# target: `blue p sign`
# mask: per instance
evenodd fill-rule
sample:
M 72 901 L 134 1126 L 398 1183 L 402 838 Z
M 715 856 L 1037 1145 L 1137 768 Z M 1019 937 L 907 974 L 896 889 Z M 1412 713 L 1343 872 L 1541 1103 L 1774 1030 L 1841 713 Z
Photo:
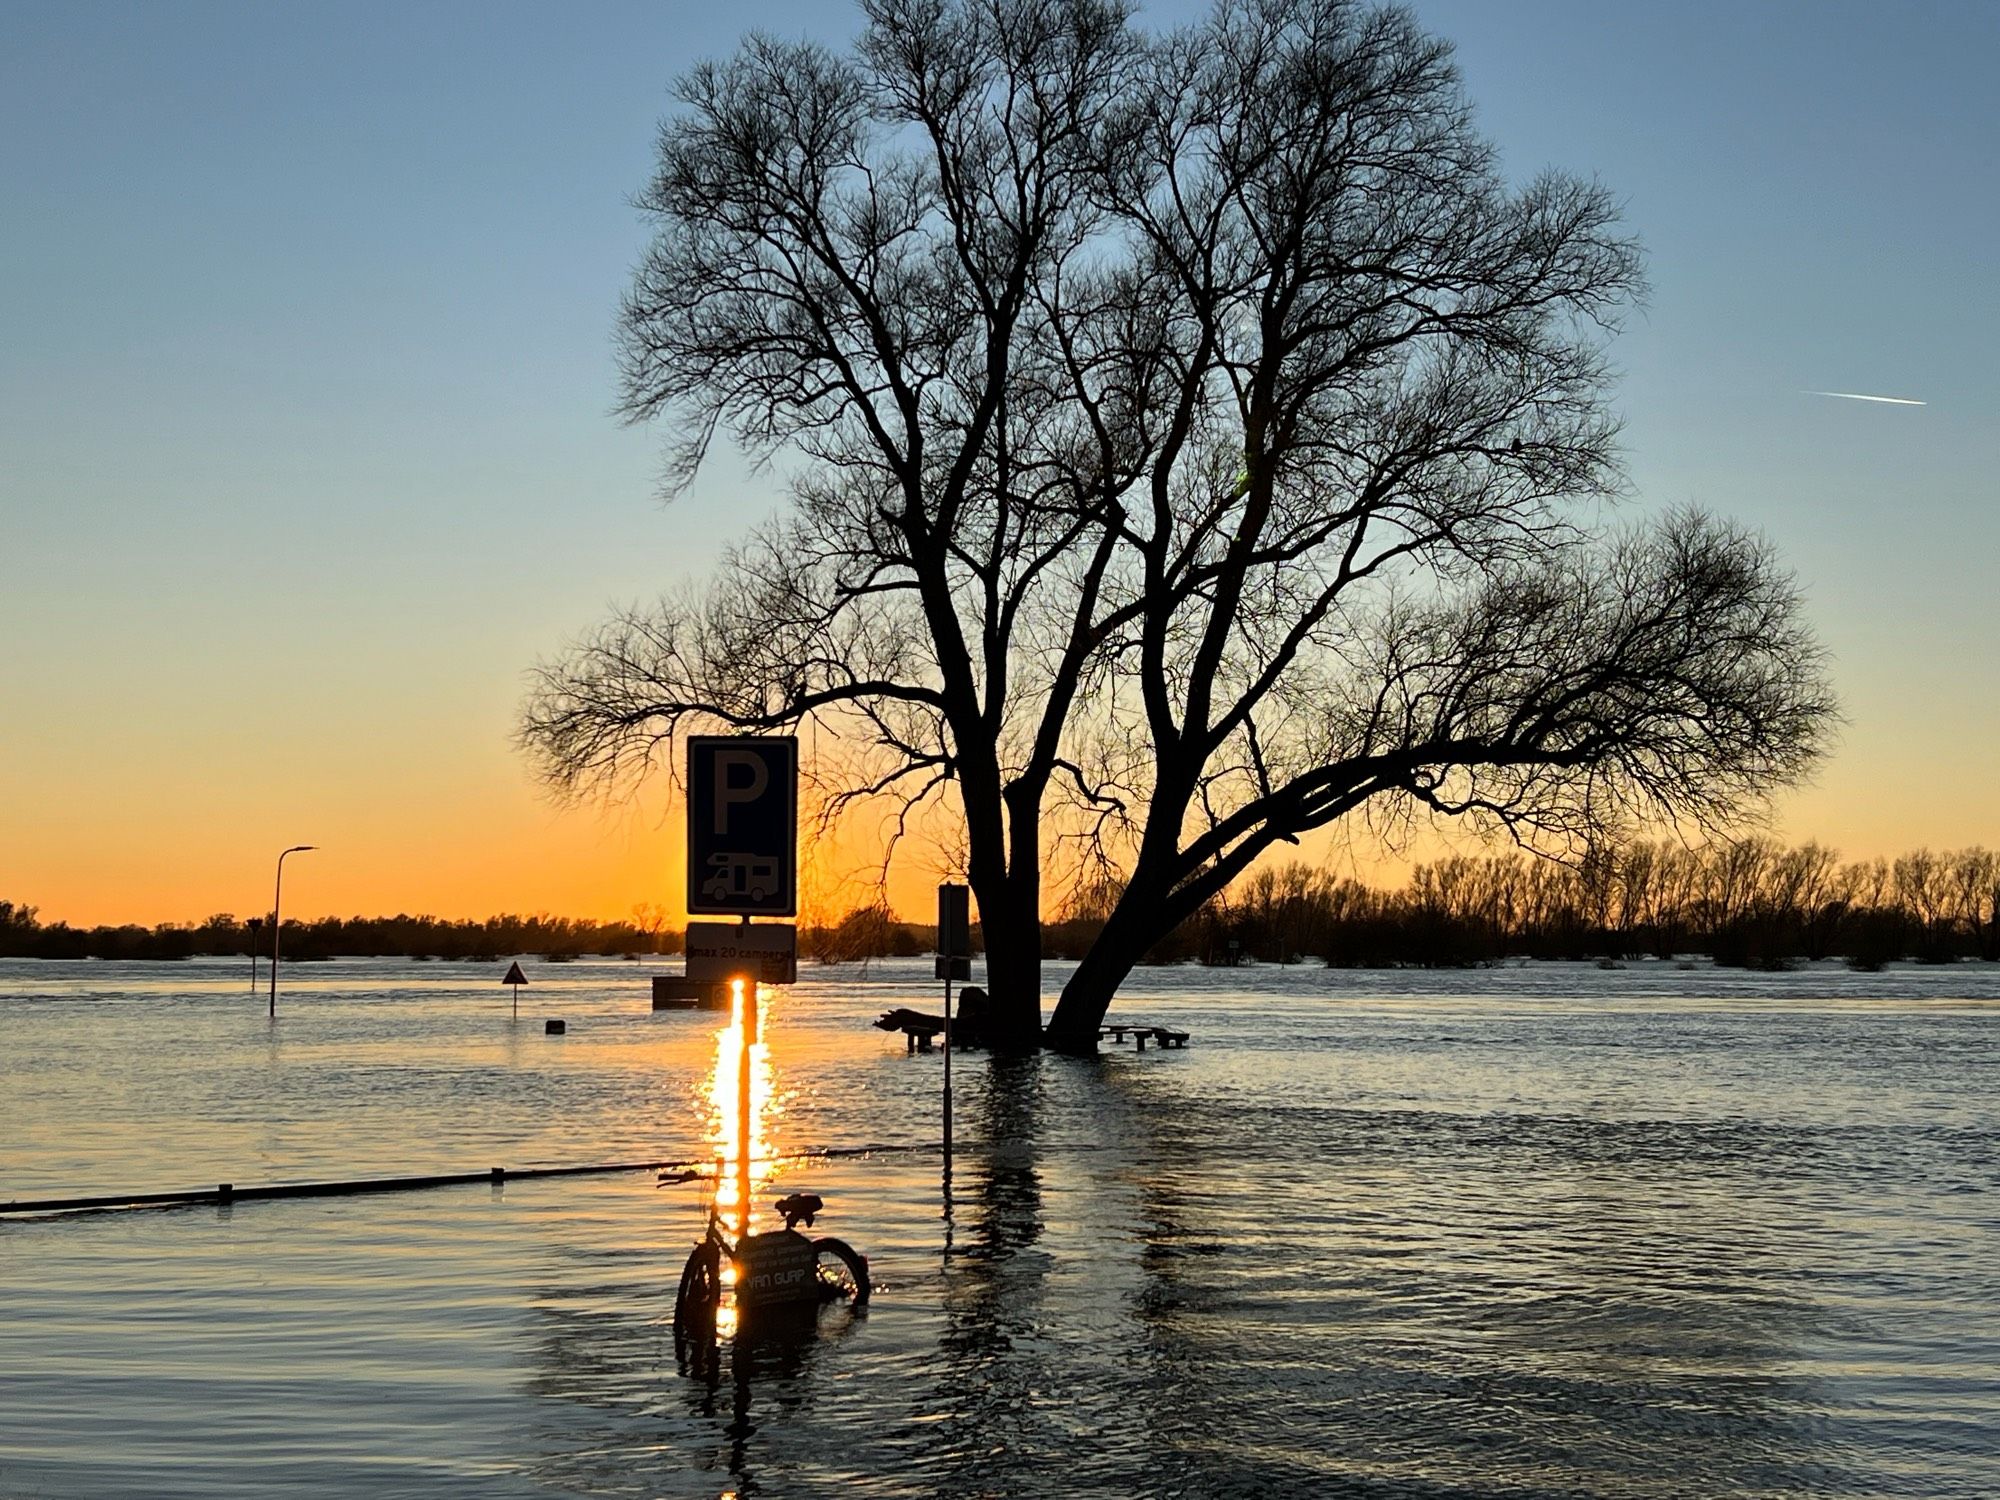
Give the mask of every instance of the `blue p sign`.
M 688 743 L 689 863 L 686 910 L 694 914 L 791 916 L 797 913 L 797 741 L 791 737 L 691 737 Z

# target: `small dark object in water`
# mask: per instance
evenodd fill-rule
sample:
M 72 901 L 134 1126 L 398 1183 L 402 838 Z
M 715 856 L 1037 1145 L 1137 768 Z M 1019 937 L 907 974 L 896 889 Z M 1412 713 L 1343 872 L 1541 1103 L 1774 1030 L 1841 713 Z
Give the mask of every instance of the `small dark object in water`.
M 545 1020 L 545 1035 L 561 1035 L 566 1034 L 566 1022 L 561 1019 L 551 1019 Z
M 654 975 L 651 980 L 652 1007 L 655 1011 L 669 1009 L 728 1008 L 727 986 L 704 981 L 696 981 L 681 975 Z

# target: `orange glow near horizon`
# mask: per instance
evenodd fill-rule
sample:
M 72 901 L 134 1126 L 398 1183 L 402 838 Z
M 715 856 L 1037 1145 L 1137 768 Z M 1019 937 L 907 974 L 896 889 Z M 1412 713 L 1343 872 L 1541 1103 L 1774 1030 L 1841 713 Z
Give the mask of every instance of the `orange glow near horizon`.
M 80 925 L 199 923 L 213 914 L 262 915 L 269 910 L 276 853 L 295 843 L 319 846 L 287 864 L 283 907 L 290 918 L 427 915 L 453 920 L 536 913 L 607 921 L 630 920 L 639 905 L 665 909 L 668 926 L 682 925 L 685 869 L 682 809 L 660 789 L 641 802 L 605 809 L 547 804 L 502 747 L 466 763 L 441 726 L 434 741 L 335 761 L 324 744 L 279 757 L 282 773 L 249 765 L 233 747 L 200 745 L 140 761 L 53 741 L 19 740 L 0 747 L 0 781 L 40 793 L 0 798 L 0 899 L 37 908 L 42 921 Z M 1976 733 L 1920 756 L 1870 724 L 1857 724 L 1815 785 L 1781 799 L 1769 821 L 1772 835 L 1791 844 L 1815 840 L 1851 860 L 2000 843 L 2000 804 L 1982 760 L 1989 742 Z M 839 838 L 805 838 L 801 924 L 829 921 L 874 899 L 880 855 L 876 828 L 859 820 Z M 1320 833 L 1271 857 L 1323 863 L 1374 884 L 1400 885 L 1409 862 L 1452 850 L 1426 835 L 1400 854 L 1381 850 L 1359 822 L 1348 836 Z M 905 920 L 930 921 L 935 884 L 956 874 L 933 850 L 905 844 L 887 886 L 891 905 Z M 1067 893 L 1053 877 L 1044 886 L 1051 909 Z

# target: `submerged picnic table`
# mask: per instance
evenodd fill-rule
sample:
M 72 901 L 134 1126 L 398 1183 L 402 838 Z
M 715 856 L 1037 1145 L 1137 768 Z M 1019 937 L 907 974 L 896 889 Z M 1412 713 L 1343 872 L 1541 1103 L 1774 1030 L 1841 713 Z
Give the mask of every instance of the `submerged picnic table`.
M 872 1025 L 886 1031 L 900 1031 L 906 1038 L 906 1053 L 934 1051 L 936 1039 L 944 1030 L 944 1016 L 900 1007 L 885 1012 Z M 1138 1051 L 1144 1051 L 1150 1039 L 1163 1048 L 1186 1048 L 1189 1032 L 1151 1023 L 1102 1024 L 1098 1030 L 1098 1040 L 1110 1039 L 1122 1047 L 1130 1036 Z M 953 1042 L 962 1049 L 980 1044 L 980 1039 L 967 1028 L 955 1031 Z

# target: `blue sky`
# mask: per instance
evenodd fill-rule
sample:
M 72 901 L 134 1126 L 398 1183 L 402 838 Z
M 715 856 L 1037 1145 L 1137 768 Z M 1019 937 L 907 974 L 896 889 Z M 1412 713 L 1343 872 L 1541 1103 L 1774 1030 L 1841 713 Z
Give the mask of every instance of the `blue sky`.
M 645 232 L 631 208 L 675 74 L 754 27 L 840 39 L 855 13 L 840 5 L 99 5 L 11 0 L 0 12 L 0 624 L 10 648 L 0 655 L 0 894 L 83 920 L 181 917 L 252 905 L 233 873 L 297 837 L 344 845 L 320 887 L 329 909 L 550 907 L 615 913 L 640 872 L 672 864 L 654 808 L 606 821 L 541 805 L 505 742 L 524 667 L 605 608 L 701 570 L 720 543 L 777 498 L 770 484 L 725 462 L 670 508 L 653 498 L 658 436 L 613 422 L 612 314 Z M 1867 853 L 2000 840 L 1990 761 L 2000 717 L 1990 573 L 1997 554 L 1993 254 L 2000 232 L 1991 72 L 2000 55 L 2000 6 L 1574 5 L 1419 3 L 1420 18 L 1457 44 L 1470 95 L 1512 174 L 1558 165 L 1612 184 L 1648 248 L 1653 297 L 1616 347 L 1635 510 L 1692 500 L 1765 529 L 1806 582 L 1849 709 L 1843 748 L 1817 787 L 1779 808 L 1780 831 Z M 1874 406 L 1802 395 L 1813 388 L 1915 396 L 1927 407 Z

